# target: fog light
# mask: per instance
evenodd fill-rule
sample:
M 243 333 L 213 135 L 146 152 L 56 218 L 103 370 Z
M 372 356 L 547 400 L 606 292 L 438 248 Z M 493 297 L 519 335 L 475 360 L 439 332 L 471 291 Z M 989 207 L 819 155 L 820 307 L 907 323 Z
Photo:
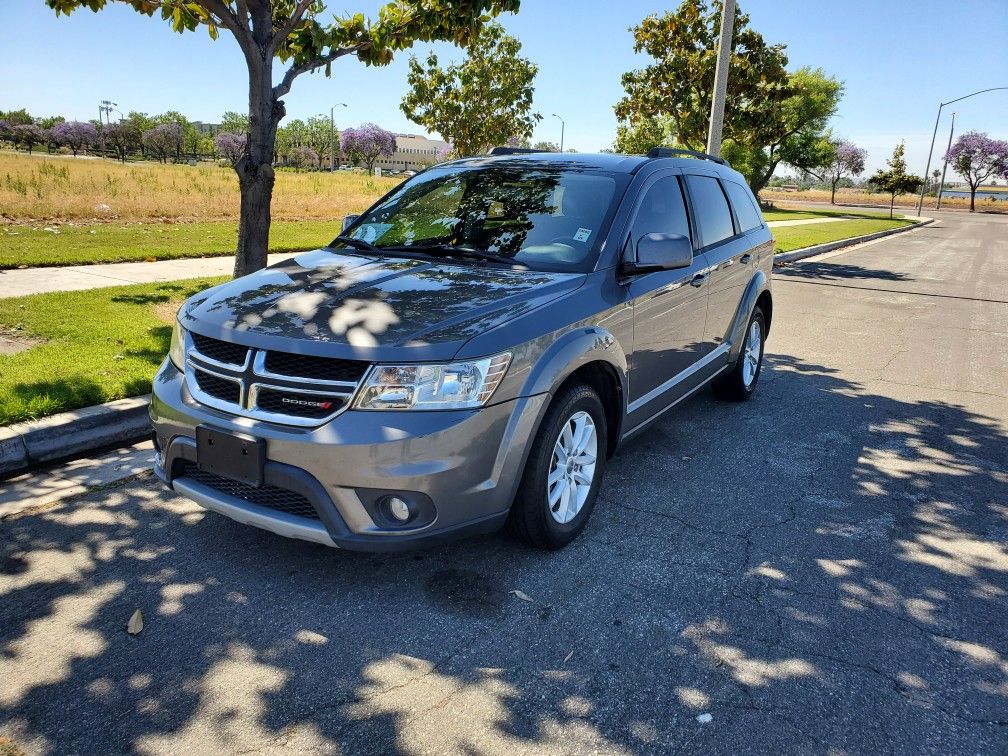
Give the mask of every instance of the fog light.
M 412 514 L 408 503 L 404 500 L 395 496 L 388 496 L 385 501 L 386 507 L 393 518 L 400 522 L 404 523 L 408 521 Z

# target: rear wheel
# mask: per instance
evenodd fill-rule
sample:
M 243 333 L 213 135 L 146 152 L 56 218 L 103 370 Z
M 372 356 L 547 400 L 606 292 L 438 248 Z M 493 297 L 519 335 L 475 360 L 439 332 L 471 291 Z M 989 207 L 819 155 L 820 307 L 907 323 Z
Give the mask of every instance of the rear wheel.
M 596 392 L 586 385 L 578 384 L 567 389 L 554 399 L 534 441 L 509 521 L 511 531 L 530 545 L 546 549 L 558 549 L 573 540 L 585 526 L 597 499 L 607 450 L 606 444 L 607 434 L 604 408 Z
M 754 393 L 761 370 L 763 358 L 765 333 L 765 320 L 761 308 L 757 306 L 754 310 L 743 338 L 742 348 L 737 362 L 728 373 L 715 380 L 713 386 L 716 394 L 722 398 L 735 401 L 743 401 L 749 399 Z

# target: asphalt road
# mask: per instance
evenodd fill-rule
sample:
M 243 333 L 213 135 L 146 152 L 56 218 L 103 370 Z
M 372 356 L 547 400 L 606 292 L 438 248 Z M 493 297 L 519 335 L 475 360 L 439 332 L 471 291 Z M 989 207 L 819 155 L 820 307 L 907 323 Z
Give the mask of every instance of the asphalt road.
M 313 752 L 374 753 L 1006 753 L 1008 741 L 1008 217 L 945 215 L 934 225 L 777 274 L 775 319 L 761 385 L 751 403 L 731 406 L 703 392 L 625 450 L 609 467 L 600 503 L 584 536 L 561 553 L 534 553 L 498 535 L 416 554 L 380 557 L 328 550 L 244 527 L 160 491 L 148 477 L 0 523 L 0 733 L 26 752 L 81 753 Z M 145 614 L 145 630 L 133 638 L 123 628 L 138 606 Z

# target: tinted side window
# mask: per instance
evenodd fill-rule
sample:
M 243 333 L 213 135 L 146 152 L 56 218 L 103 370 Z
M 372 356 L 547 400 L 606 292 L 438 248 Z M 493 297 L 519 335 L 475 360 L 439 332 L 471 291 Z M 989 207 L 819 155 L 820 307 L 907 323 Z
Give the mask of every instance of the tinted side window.
M 699 229 L 703 245 L 708 246 L 733 236 L 734 230 L 728 203 L 717 179 L 706 176 L 688 175 L 686 179 L 694 213 Z
M 733 207 L 741 229 L 744 232 L 760 226 L 762 222 L 761 216 L 748 189 L 734 182 L 727 181 L 723 184 Z
M 635 246 L 642 236 L 651 233 L 674 234 L 690 237 L 690 232 L 684 200 L 677 177 L 671 176 L 657 180 L 646 192 L 642 200 L 632 227 L 632 242 Z

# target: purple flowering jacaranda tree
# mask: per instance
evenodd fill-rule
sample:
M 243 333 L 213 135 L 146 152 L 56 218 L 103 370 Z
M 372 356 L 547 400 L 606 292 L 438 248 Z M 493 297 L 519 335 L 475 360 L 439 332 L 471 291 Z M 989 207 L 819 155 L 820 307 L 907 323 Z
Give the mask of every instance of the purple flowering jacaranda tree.
M 70 148 L 75 157 L 81 149 L 94 144 L 98 141 L 98 134 L 95 125 L 88 122 L 72 121 L 65 121 L 53 125 L 52 134 L 55 141 Z
M 960 136 L 946 154 L 945 158 L 952 166 L 967 182 L 970 188 L 970 212 L 975 211 L 975 195 L 978 188 L 984 181 L 994 177 L 1008 178 L 1008 141 L 992 139 L 986 133 L 968 132 Z
M 353 163 L 363 162 L 369 173 L 373 172 L 375 162 L 381 157 L 391 157 L 396 149 L 396 140 L 394 134 L 372 123 L 366 123 L 358 128 L 349 128 L 344 130 L 340 137 L 341 150 L 348 156 Z

